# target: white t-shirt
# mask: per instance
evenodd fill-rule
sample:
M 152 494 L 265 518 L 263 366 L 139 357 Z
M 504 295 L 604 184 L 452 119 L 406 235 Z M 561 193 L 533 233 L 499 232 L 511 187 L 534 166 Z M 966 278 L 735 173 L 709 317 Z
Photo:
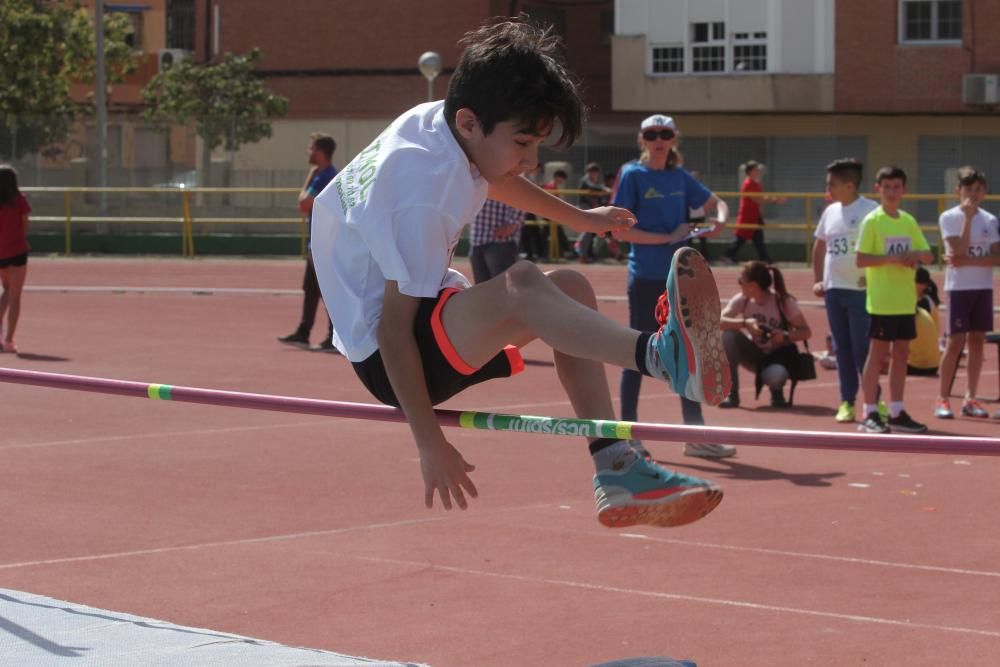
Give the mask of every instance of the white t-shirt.
M 997 217 L 980 208 L 972 219 L 972 228 L 970 232 L 968 255 L 974 257 L 990 256 L 991 245 L 1000 241 L 1000 233 Z M 945 291 L 992 289 L 992 267 L 988 266 L 981 267 L 977 266 L 954 267 L 949 265 L 946 270 L 944 287 Z M 938 220 L 943 239 L 961 236 L 965 216 L 960 207 L 956 206 L 943 212 Z
M 436 297 L 443 287 L 469 287 L 469 281 L 460 273 L 449 267 L 464 226 L 471 222 L 486 200 L 488 185 L 460 147 L 444 118 L 443 101 L 418 105 L 398 118 L 335 177 L 314 201 L 311 250 L 322 295 L 334 327 L 333 344 L 352 362 L 363 361 L 377 350 L 376 330 L 381 316 L 385 281 L 397 281 L 402 294 L 415 297 Z
M 865 290 L 865 271 L 856 267 L 856 244 L 862 220 L 872 211 L 878 207 L 878 203 L 864 197 L 860 197 L 846 207 L 838 202 L 831 203 L 823 212 L 814 234 L 815 238 L 826 242 L 823 283 L 824 290 L 835 289 Z

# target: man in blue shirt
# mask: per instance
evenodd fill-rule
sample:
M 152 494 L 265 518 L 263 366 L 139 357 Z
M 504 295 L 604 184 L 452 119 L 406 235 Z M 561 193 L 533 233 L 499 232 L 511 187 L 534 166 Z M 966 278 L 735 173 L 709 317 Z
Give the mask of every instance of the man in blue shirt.
M 304 185 L 298 197 L 298 209 L 308 217 L 307 233 L 311 233 L 311 219 L 314 198 L 327 186 L 337 173 L 336 169 L 331 163 L 336 144 L 333 138 L 328 135 L 314 132 L 310 137 L 310 144 L 308 150 L 308 158 L 311 168 Z M 277 337 L 280 342 L 309 349 L 309 337 L 315 320 L 316 313 L 321 295 L 310 250 L 307 256 L 307 262 L 303 282 L 304 299 L 300 323 L 294 332 L 286 336 Z M 310 349 L 336 353 L 337 351 L 332 342 L 333 326 L 330 322 L 327 335 L 320 344 Z

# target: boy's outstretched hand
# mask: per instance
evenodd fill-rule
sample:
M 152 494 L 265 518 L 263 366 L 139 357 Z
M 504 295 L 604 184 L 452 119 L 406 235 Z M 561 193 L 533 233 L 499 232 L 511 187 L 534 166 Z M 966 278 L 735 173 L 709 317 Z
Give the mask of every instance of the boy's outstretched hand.
M 452 496 L 460 508 L 464 510 L 468 506 L 463 490 L 472 498 L 478 497 L 478 492 L 468 473 L 474 470 L 475 466 L 466 462 L 459 451 L 447 441 L 442 440 L 439 446 L 419 447 L 421 470 L 425 484 L 425 506 L 430 509 L 433 505 L 435 491 L 440 497 L 442 506 L 447 510 L 452 510 Z
M 603 206 L 582 212 L 587 215 L 587 222 L 591 229 L 579 230 L 599 233 L 609 232 L 613 234 L 625 232 L 637 223 L 635 215 L 629 210 L 613 206 Z

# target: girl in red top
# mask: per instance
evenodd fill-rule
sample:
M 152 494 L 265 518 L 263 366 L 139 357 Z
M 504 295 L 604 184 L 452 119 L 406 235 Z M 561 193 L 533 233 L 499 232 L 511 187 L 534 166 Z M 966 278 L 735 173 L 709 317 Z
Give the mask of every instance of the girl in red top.
M 16 171 L 10 166 L 0 164 L 0 281 L 3 291 L 0 301 L 0 331 L 3 330 L 3 319 L 7 314 L 7 326 L 0 344 L 0 351 L 13 353 L 17 352 L 14 335 L 20 312 L 21 296 L 26 276 L 28 252 L 30 248 L 27 241 L 28 215 L 31 210 L 27 200 L 19 191 Z
M 764 221 L 762 214 L 761 205 L 766 201 L 775 201 L 783 204 L 784 198 L 741 196 L 734 232 L 734 240 L 730 248 L 726 251 L 725 256 L 731 263 L 735 263 L 737 253 L 747 240 L 752 241 L 759 259 L 769 265 L 773 263 L 767 252 L 764 241 L 764 232 L 762 228 Z M 762 192 L 761 182 L 763 165 L 754 161 L 748 161 L 743 166 L 745 178 L 740 190 L 741 194 Z M 748 228 L 749 224 L 755 226 Z

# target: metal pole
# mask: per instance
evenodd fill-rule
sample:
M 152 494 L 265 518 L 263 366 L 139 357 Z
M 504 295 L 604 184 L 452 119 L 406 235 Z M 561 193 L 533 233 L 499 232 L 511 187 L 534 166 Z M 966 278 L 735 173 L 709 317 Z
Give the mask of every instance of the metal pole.
M 95 89 L 96 123 L 97 160 L 97 187 L 102 188 L 107 188 L 107 114 L 104 31 L 104 0 L 95 0 L 95 38 L 96 46 L 95 77 L 94 81 Z M 107 215 L 106 204 L 106 192 L 100 191 L 99 196 L 98 214 L 102 218 Z M 103 221 L 99 224 L 99 231 L 107 232 L 106 225 Z

